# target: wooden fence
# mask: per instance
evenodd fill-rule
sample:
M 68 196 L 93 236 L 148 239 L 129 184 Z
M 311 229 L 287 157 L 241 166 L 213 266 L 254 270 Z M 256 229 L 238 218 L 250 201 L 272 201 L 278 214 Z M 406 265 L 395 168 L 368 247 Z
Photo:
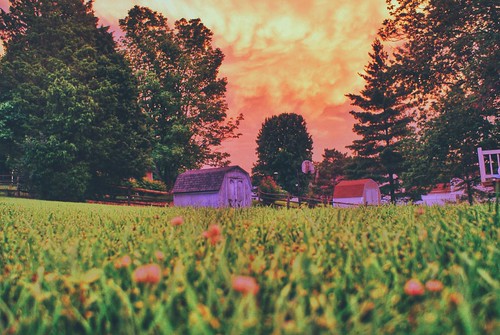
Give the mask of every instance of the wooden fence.
M 292 207 L 299 207 L 303 205 L 307 205 L 309 207 L 314 207 L 321 204 L 326 205 L 330 203 L 327 199 L 323 199 L 310 197 L 298 196 L 282 193 L 269 193 L 263 192 L 259 190 L 257 194 L 257 201 L 265 205 L 271 205 L 289 208 Z
M 318 205 L 341 205 L 341 207 L 356 207 L 361 206 L 362 204 L 349 203 L 334 201 L 332 199 L 326 198 L 320 199 L 322 198 L 307 197 L 295 196 L 290 194 L 280 193 L 269 193 L 258 191 L 257 196 L 257 201 L 265 205 L 284 207 L 290 208 L 291 207 L 299 207 L 304 204 L 310 207 L 315 207 Z M 362 206 L 374 206 L 372 205 L 364 205 Z
M 137 206 L 155 206 L 164 207 L 172 203 L 172 193 L 161 191 L 151 190 L 140 188 L 136 188 L 120 186 L 113 186 L 105 194 L 97 195 L 94 199 L 86 201 L 89 203 L 116 204 L 120 205 Z
M 95 199 L 89 200 L 86 202 L 92 203 L 115 204 L 133 206 L 167 206 L 173 202 L 172 194 L 167 192 L 137 188 L 118 186 L 112 186 L 107 191 L 95 196 Z M 23 185 L 17 176 L 10 174 L 8 175 L 0 175 L 0 195 L 11 197 L 20 197 L 29 198 L 30 196 L 28 192 L 23 189 Z
M 13 196 L 20 197 L 29 197 L 28 193 L 23 190 L 18 176 L 16 176 L 13 174 L 7 174 L 5 175 L 0 175 L 0 194 L 6 196 L 15 197 Z

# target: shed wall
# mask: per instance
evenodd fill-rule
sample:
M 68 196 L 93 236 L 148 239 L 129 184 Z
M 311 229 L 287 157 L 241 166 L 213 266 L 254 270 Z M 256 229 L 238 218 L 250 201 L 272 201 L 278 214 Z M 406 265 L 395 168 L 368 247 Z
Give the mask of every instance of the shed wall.
M 363 197 L 353 197 L 351 198 L 334 198 L 333 201 L 333 206 L 336 207 L 342 207 L 340 208 L 350 207 L 353 205 L 359 205 L 364 203 L 363 201 Z
M 364 198 L 364 203 L 370 205 L 379 205 L 381 201 L 381 198 L 380 191 L 377 185 L 374 186 L 366 184 L 368 185 L 365 187 Z
M 187 206 L 198 207 L 222 207 L 219 198 L 219 192 L 200 192 L 198 193 L 184 193 L 174 194 L 174 206 L 187 207 Z
M 453 203 L 458 201 L 459 195 L 458 193 L 436 193 L 438 194 L 434 194 L 422 195 L 422 199 L 425 204 L 428 205 L 444 205 L 447 203 Z

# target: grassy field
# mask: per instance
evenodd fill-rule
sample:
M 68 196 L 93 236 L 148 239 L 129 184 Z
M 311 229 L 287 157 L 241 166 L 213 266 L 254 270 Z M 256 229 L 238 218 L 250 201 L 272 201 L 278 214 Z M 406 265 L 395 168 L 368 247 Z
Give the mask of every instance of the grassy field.
M 499 334 L 500 259 L 498 218 L 488 205 L 423 208 L 412 206 L 346 209 L 321 208 L 311 209 L 285 209 L 255 208 L 240 210 L 187 209 L 179 208 L 145 208 L 65 203 L 0 198 L 0 334 L 409 334 Z

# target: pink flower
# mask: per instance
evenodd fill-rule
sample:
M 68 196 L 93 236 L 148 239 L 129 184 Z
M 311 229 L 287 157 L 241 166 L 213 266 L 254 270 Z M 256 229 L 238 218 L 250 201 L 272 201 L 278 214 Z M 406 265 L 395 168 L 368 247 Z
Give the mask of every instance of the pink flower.
M 414 296 L 419 296 L 424 294 L 425 293 L 425 289 L 422 283 L 417 279 L 411 279 L 406 282 L 406 283 L 404 287 L 404 290 L 407 295 Z
M 457 292 L 452 292 L 449 297 L 450 304 L 451 303 L 455 305 L 459 305 L 462 302 L 464 298 L 463 298 L 462 294 L 461 294 Z
M 174 217 L 171 221 L 171 224 L 174 226 L 179 226 L 183 224 L 184 222 L 183 218 L 180 216 L 176 216 L 178 217 Z
M 203 232 L 203 237 L 204 237 L 209 240 L 212 245 L 214 245 L 218 243 L 221 239 L 221 228 L 218 226 L 220 225 L 213 224 L 215 225 L 211 225 L 207 231 Z
M 161 278 L 161 269 L 159 265 L 155 264 L 144 265 L 139 267 L 135 269 L 132 275 L 133 281 L 137 283 L 142 283 L 155 284 L 159 282 Z
M 233 279 L 232 284 L 233 289 L 244 294 L 248 294 L 249 293 L 255 295 L 259 291 L 259 287 L 256 281 L 253 277 L 245 276 L 238 276 Z
M 443 290 L 443 285 L 441 281 L 437 280 L 430 280 L 426 282 L 425 286 L 428 291 L 433 292 L 439 292 Z
M 155 254 L 156 259 L 159 261 L 161 261 L 165 259 L 164 253 L 160 251 L 156 251 Z
M 131 265 L 131 260 L 130 256 L 126 255 L 118 259 L 114 262 L 114 266 L 116 269 L 125 268 Z

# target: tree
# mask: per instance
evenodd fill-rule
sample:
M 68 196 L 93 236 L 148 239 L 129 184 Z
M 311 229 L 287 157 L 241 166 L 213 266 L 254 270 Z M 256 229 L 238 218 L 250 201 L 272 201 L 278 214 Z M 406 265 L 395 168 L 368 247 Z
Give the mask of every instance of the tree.
M 171 188 L 178 174 L 187 169 L 197 168 L 203 165 L 226 165 L 229 154 L 215 151 L 223 140 L 240 136 L 236 132 L 243 115 L 233 119 L 227 117 L 227 106 L 225 98 L 227 79 L 219 77 L 219 68 L 222 63 L 224 56 L 221 50 L 212 46 L 212 32 L 198 19 L 188 21 L 184 19 L 176 21 L 173 28 L 169 27 L 166 18 L 148 8 L 136 6 L 129 11 L 128 16 L 120 21 L 120 27 L 125 33 L 123 46 L 139 83 L 139 104 L 142 110 L 148 117 L 148 126 L 153 138 L 153 158 L 156 169 L 161 178 Z
M 0 62 L 0 148 L 6 154 L 9 166 L 20 174 L 32 193 L 44 199 L 79 200 L 91 195 L 103 184 L 117 182 L 124 178 L 142 177 L 148 163 L 149 145 L 143 117 L 136 103 L 137 90 L 132 74 L 123 56 L 118 53 L 111 34 L 106 27 L 97 28 L 97 20 L 92 10 L 92 2 L 85 3 L 81 0 L 64 0 L 55 2 L 20 0 L 13 0 L 9 12 L 0 11 L 0 33 L 5 42 L 5 53 Z
M 436 112 L 426 107 L 428 100 L 435 101 L 444 96 L 456 85 L 462 87 L 465 94 L 477 96 L 470 103 L 477 102 L 485 114 L 493 115 L 499 109 L 498 88 L 500 84 L 500 65 L 498 61 L 500 54 L 500 24 L 497 0 L 469 0 L 459 1 L 437 0 L 412 0 L 401 2 L 394 2 L 387 0 L 390 17 L 384 23 L 380 35 L 386 40 L 404 42 L 396 51 L 400 74 L 399 80 L 412 89 L 411 96 L 421 98 L 420 102 L 423 112 Z
M 459 178 L 463 180 L 463 185 L 471 205 L 473 201 L 473 186 L 479 179 L 478 173 L 477 152 L 477 147 L 496 148 L 500 140 L 498 129 L 498 125 L 485 118 L 472 109 L 469 101 L 464 101 L 464 93 L 460 91 L 460 88 L 456 87 L 447 95 L 432 106 L 438 115 L 422 124 L 422 130 L 416 146 L 414 141 L 409 152 L 415 152 L 412 156 L 413 166 L 404 177 L 408 187 L 415 187 L 424 189 L 437 182 L 448 182 L 453 178 Z
M 324 149 L 323 160 L 317 165 L 317 169 L 315 181 L 313 182 L 312 189 L 313 194 L 320 196 L 326 196 L 329 198 L 333 196 L 333 190 L 335 185 L 344 177 L 346 166 L 350 159 L 346 154 L 334 149 Z
M 377 38 L 372 45 L 373 51 L 370 55 L 371 60 L 365 68 L 365 74 L 359 74 L 366 82 L 364 89 L 358 94 L 346 94 L 352 100 L 352 104 L 363 109 L 362 112 L 351 111 L 350 113 L 357 121 L 353 128 L 354 132 L 362 137 L 347 147 L 354 150 L 358 157 L 363 158 L 357 162 L 369 162 L 375 174 L 382 180 L 387 176 L 391 201 L 395 203 L 395 192 L 398 187 L 394 175 L 402 170 L 403 157 L 400 151 L 400 141 L 410 133 L 409 124 L 413 119 L 404 113 L 404 106 L 401 101 L 404 92 L 402 87 L 393 84 L 393 74 L 388 63 L 388 54 L 384 51 L 383 44 Z
M 388 6 L 391 16 L 384 24 L 381 34 L 385 40 L 404 42 L 397 50 L 396 55 L 397 81 L 410 89 L 407 97 L 420 105 L 419 132 L 415 139 L 423 145 L 418 148 L 420 155 L 415 155 L 415 147 L 410 149 L 413 166 L 406 178 L 410 186 L 430 185 L 456 177 L 462 178 L 466 183 L 470 202 L 472 201 L 471 188 L 477 173 L 476 149 L 479 145 L 486 148 L 497 146 L 500 141 L 498 115 L 499 106 L 498 87 L 500 87 L 500 48 L 500 27 L 497 2 L 492 0 L 447 1 L 443 0 L 412 0 L 398 3 L 388 1 Z
M 266 118 L 257 137 L 257 150 L 258 160 L 255 164 L 252 170 L 253 174 L 260 177 L 269 176 L 273 176 L 277 172 L 276 180 L 278 184 L 291 194 L 297 193 L 302 194 L 307 190 L 308 178 L 301 173 L 301 165 L 304 160 L 312 160 L 312 155 L 313 141 L 307 130 L 306 122 L 302 116 L 294 113 L 285 113 L 277 116 Z

